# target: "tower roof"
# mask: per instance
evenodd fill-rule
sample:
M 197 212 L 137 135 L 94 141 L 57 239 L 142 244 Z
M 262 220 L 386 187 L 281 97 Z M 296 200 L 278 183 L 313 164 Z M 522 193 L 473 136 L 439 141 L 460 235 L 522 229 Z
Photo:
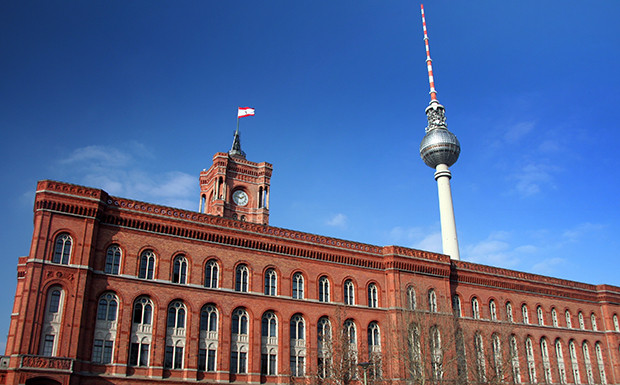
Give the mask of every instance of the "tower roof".
M 239 129 L 237 128 L 234 135 L 233 143 L 231 149 L 228 153 L 230 156 L 239 157 L 244 159 L 247 157 L 246 156 L 245 152 L 241 149 L 241 145 Z

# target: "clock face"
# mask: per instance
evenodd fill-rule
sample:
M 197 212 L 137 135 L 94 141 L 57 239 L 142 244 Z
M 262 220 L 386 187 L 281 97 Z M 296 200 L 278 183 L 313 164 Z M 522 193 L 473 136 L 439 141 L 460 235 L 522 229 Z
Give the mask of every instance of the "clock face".
M 238 190 L 233 193 L 233 199 L 236 204 L 240 206 L 244 206 L 248 204 L 248 198 L 247 194 L 243 191 L 242 190 Z

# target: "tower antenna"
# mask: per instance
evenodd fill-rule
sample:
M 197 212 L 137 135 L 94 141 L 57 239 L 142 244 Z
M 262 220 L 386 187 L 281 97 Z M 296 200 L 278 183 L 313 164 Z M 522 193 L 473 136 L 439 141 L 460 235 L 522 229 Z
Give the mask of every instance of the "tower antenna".
M 431 102 L 436 101 L 438 102 L 436 94 L 437 94 L 435 87 L 432 66 L 432 60 L 430 56 L 429 41 L 428 37 L 426 24 L 423 4 L 421 4 L 421 12 L 423 29 L 424 37 L 426 52 L 426 61 L 427 65 L 429 82 L 430 88 Z

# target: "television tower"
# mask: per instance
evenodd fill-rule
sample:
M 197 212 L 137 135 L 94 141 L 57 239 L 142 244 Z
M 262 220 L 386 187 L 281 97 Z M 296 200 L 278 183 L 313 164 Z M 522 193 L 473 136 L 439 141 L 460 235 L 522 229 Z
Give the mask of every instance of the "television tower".
M 426 48 L 426 58 L 429 80 L 431 101 L 425 111 L 428 121 L 428 125 L 425 130 L 426 133 L 420 145 L 420 154 L 425 164 L 436 170 L 434 175 L 438 186 L 443 253 L 449 255 L 451 259 L 459 260 L 460 258 L 454 213 L 450 183 L 451 173 L 449 169 L 458 159 L 460 152 L 460 144 L 455 135 L 448 130 L 446 120 L 444 107 L 438 101 L 434 83 L 427 31 L 423 5 L 421 5 L 421 10 L 425 44 Z

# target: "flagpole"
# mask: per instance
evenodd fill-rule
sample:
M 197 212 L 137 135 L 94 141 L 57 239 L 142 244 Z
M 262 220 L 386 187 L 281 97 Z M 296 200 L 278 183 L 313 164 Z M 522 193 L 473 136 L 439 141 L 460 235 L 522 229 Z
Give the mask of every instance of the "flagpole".
M 239 130 L 239 114 L 238 112 L 237 120 L 237 126 L 236 131 L 238 134 Z M 238 111 L 239 111 L 240 106 L 239 108 L 238 106 Z

